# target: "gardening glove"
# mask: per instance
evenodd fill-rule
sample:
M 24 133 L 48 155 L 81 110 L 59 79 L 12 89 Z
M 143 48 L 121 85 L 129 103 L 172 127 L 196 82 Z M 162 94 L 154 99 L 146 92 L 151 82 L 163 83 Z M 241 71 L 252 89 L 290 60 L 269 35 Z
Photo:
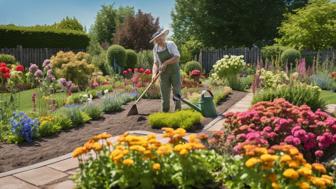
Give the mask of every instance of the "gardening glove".
M 167 66 L 168 65 L 164 63 L 160 65 L 159 69 L 162 73 L 163 72 L 166 70 Z

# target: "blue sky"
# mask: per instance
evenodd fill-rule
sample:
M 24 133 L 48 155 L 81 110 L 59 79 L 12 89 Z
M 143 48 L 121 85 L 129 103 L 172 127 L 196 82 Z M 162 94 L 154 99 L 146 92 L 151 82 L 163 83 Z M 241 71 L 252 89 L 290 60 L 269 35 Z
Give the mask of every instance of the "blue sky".
M 173 0 L 102 0 L 0 0 L 0 24 L 33 25 L 53 24 L 54 23 L 61 20 L 64 16 L 76 17 L 88 29 L 94 22 L 97 11 L 101 9 L 101 5 L 114 3 L 117 6 L 124 6 L 128 5 L 133 6 L 135 10 L 140 9 L 145 12 L 149 12 L 154 16 L 160 18 L 160 25 L 166 27 L 170 28 L 171 20 L 171 11 L 174 7 L 175 1 Z

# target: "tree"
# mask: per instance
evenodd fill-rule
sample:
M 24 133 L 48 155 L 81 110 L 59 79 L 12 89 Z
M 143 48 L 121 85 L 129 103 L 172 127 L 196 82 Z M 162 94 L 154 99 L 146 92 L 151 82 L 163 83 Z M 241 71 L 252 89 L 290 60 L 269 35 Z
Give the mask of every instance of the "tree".
M 281 37 L 275 40 L 281 44 L 291 46 L 298 49 L 302 49 L 317 50 L 329 48 L 336 47 L 336 3 L 328 0 L 312 0 L 307 6 L 297 10 L 295 13 L 289 14 L 286 15 L 286 19 L 283 21 L 279 30 Z
M 94 40 L 98 41 L 99 44 L 106 43 L 110 44 L 112 43 L 114 34 L 115 34 L 116 28 L 118 25 L 122 24 L 126 17 L 134 15 L 134 8 L 128 6 L 124 7 L 114 8 L 113 5 L 103 5 L 101 9 L 97 14 L 95 22 L 92 28 L 91 32 L 93 39 Z
M 84 28 L 80 22 L 74 17 L 72 18 L 68 17 L 64 17 L 66 18 L 63 18 L 60 22 L 55 24 L 56 28 L 61 29 L 68 29 L 73 30 L 80 31 L 84 32 Z
M 134 16 L 130 16 L 126 18 L 125 22 L 118 27 L 116 33 L 114 37 L 114 43 L 119 44 L 125 47 L 125 48 L 132 49 L 138 51 L 142 50 L 151 49 L 153 46 L 149 42 L 153 33 L 155 33 L 159 28 L 159 20 L 158 18 L 154 18 L 150 13 L 143 13 L 140 9 L 137 14 Z
M 296 7 L 303 6 L 305 0 L 220 0 L 176 0 L 175 10 L 172 13 L 173 22 L 172 26 L 174 30 L 174 40 L 179 44 L 183 43 L 192 37 L 198 40 L 208 47 L 214 47 L 218 48 L 228 46 L 251 46 L 255 44 L 263 44 L 271 43 L 277 34 L 277 28 L 280 24 L 283 17 L 283 13 Z

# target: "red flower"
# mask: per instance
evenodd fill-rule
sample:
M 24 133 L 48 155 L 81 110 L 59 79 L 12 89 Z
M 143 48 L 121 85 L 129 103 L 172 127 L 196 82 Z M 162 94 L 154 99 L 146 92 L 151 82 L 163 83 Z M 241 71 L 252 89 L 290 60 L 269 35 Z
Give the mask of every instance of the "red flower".
M 200 70 L 192 70 L 191 73 L 192 76 L 200 76 L 201 74 Z
M 146 69 L 145 72 L 145 74 L 149 75 L 153 72 L 149 69 Z
M 2 62 L 0 62 L 0 67 L 7 67 L 6 63 Z
M 24 66 L 22 65 L 17 65 L 16 67 L 16 71 L 18 71 L 23 72 L 24 70 Z
M 138 68 L 134 68 L 134 72 L 138 72 Z
M 126 71 L 125 69 L 122 73 L 125 75 L 129 74 L 128 73 L 127 69 Z
M 132 72 L 132 68 L 128 68 L 128 72 Z
M 0 65 L 0 72 L 2 73 L 6 73 L 6 67 L 1 67 Z
M 142 73 L 145 71 L 144 68 L 139 68 L 139 72 Z
M 3 76 L 4 79 L 9 79 L 10 77 L 10 73 L 8 72 L 6 72 Z

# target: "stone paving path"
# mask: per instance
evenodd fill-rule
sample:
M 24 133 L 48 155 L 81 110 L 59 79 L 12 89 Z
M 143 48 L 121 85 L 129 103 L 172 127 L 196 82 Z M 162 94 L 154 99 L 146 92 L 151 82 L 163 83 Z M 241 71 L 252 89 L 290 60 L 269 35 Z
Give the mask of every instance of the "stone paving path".
M 66 154 L 66 155 L 42 162 L 29 166 L 25 167 L 2 173 L 0 173 L 0 189 L 66 189 L 70 189 L 75 187 L 75 185 L 71 179 L 71 177 L 78 169 L 78 163 L 77 159 L 71 158 L 71 154 Z M 252 99 L 253 94 L 249 93 L 229 109 L 228 108 L 227 112 L 239 112 L 246 111 L 250 106 Z M 224 116 L 219 116 L 206 126 L 203 131 L 205 132 L 210 131 L 215 131 L 220 130 L 223 124 L 224 120 Z M 133 131 L 129 133 L 141 135 L 145 135 L 151 133 L 146 131 Z M 159 140 L 165 142 L 166 140 L 162 138 L 162 135 L 158 134 L 157 136 Z M 117 137 L 111 137 L 111 142 L 115 141 Z

